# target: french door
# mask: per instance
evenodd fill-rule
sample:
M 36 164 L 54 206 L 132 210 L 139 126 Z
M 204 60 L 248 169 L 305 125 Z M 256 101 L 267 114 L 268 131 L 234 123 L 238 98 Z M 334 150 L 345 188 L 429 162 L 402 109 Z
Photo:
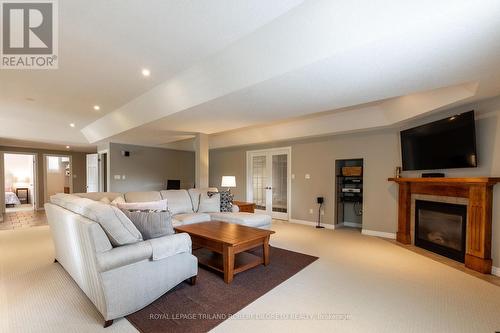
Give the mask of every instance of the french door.
M 269 215 L 276 219 L 289 220 L 291 186 L 290 182 L 291 168 L 291 147 L 280 148 L 247 152 L 247 201 L 255 203 L 256 207 L 256 212 L 264 213 Z

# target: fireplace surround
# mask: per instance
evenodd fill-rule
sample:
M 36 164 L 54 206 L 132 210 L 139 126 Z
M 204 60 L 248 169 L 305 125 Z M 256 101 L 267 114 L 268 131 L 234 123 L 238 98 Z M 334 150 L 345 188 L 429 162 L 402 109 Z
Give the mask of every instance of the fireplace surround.
M 466 236 L 464 263 L 466 267 L 482 273 L 490 274 L 492 265 L 491 255 L 492 209 L 493 186 L 499 182 L 500 178 L 482 177 L 473 178 L 389 178 L 389 181 L 395 181 L 399 186 L 398 209 L 398 222 L 397 241 L 404 244 L 414 244 L 414 237 L 411 223 L 412 219 L 412 195 L 427 195 L 454 198 L 467 198 L 466 221 Z

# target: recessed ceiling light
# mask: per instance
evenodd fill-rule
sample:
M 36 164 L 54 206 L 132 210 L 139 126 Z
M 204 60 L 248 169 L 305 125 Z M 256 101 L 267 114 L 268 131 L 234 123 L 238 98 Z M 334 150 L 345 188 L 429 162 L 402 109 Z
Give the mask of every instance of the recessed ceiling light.
M 69 126 L 73 128 L 75 127 L 75 124 L 74 123 L 70 123 Z
M 149 77 L 151 74 L 150 70 L 145 68 L 143 69 L 142 70 L 142 75 L 145 77 Z
M 67 144 L 66 149 L 70 149 L 70 145 L 69 147 Z
M 93 108 L 94 110 L 99 111 L 100 110 L 100 106 L 98 105 L 94 105 Z

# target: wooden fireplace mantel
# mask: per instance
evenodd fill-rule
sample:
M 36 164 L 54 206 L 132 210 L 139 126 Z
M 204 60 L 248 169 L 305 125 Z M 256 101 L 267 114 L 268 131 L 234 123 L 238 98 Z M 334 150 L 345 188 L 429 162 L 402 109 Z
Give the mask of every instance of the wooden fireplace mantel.
M 420 194 L 467 198 L 468 200 L 466 235 L 466 243 L 465 266 L 482 273 L 491 273 L 492 262 L 491 257 L 492 215 L 492 208 L 493 186 L 500 181 L 499 177 L 473 177 L 471 178 L 389 178 L 388 180 L 399 184 L 398 226 L 397 241 L 406 244 L 411 244 L 411 216 L 412 194 Z

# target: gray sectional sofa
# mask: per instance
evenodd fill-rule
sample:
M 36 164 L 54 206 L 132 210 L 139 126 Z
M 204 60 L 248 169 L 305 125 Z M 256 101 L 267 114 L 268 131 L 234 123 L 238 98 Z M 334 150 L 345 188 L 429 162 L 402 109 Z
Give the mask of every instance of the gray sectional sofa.
M 140 233 L 122 211 L 113 205 L 101 202 L 104 197 L 112 201 L 121 196 L 125 202 L 145 202 L 167 200 L 168 209 L 172 212 L 173 226 L 217 220 L 260 228 L 270 228 L 271 218 L 267 215 L 238 212 L 237 206 L 230 212 L 219 212 L 214 208 L 203 211 L 198 211 L 202 206 L 199 201 L 202 194 L 217 189 L 191 189 L 145 192 L 115 193 L 111 192 L 100 193 L 60 194 L 53 196 L 50 203 L 44 204 L 55 247 L 55 258 L 72 277 L 104 317 L 106 326 L 110 325 L 114 319 L 125 316 L 141 309 L 184 280 L 194 282 L 197 274 L 197 259 L 191 253 L 191 240 L 188 234 L 175 234 L 147 240 L 143 240 Z

